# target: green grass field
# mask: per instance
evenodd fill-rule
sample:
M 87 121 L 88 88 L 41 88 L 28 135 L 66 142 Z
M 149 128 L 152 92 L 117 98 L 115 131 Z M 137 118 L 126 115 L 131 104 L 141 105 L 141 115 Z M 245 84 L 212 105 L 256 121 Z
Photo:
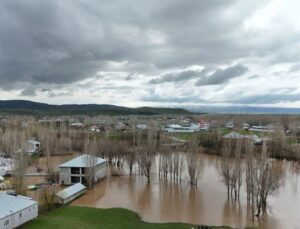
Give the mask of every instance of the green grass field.
M 105 209 L 98 209 L 96 208 L 67 206 L 46 213 L 40 214 L 38 218 L 24 225 L 24 228 L 29 229 L 54 229 L 52 228 L 59 229 L 61 228 L 66 229 L 75 229 L 79 228 L 90 229 L 94 228 L 115 229 L 186 229 L 197 228 L 197 226 L 179 223 L 166 223 L 162 224 L 154 223 L 148 223 L 144 222 L 140 219 L 139 215 L 129 210 L 119 208 Z M 229 229 L 229 227 L 207 227 L 210 229 Z

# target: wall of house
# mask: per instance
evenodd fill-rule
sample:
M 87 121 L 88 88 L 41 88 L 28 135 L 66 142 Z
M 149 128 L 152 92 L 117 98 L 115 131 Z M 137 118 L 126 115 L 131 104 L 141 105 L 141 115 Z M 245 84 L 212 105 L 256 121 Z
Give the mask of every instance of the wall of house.
M 95 177 L 94 181 L 95 183 L 105 178 L 107 174 L 107 162 L 101 164 L 97 166 L 96 165 L 95 173 Z
M 38 205 L 37 203 L 33 205 L 20 211 L 14 213 L 4 218 L 0 219 L 0 228 L 3 229 L 11 229 L 19 226 L 24 223 L 29 221 L 37 217 L 38 215 Z M 9 220 L 9 224 L 5 226 L 5 224 L 4 226 L 6 220 Z M 23 215 L 21 216 L 20 217 L 20 212 Z
M 71 168 L 60 168 L 59 175 L 59 183 L 62 184 L 66 185 L 70 185 L 72 184 L 71 179 Z M 107 173 L 107 162 L 101 164 L 96 166 L 95 171 L 95 176 L 94 181 L 95 183 L 105 178 Z M 82 179 L 81 178 L 86 176 L 83 174 L 72 174 L 72 176 L 82 177 L 80 178 L 80 182 L 82 183 Z M 81 172 L 81 167 L 80 170 Z
M 59 183 L 61 184 L 70 185 L 71 183 L 71 168 L 60 168 L 59 173 Z

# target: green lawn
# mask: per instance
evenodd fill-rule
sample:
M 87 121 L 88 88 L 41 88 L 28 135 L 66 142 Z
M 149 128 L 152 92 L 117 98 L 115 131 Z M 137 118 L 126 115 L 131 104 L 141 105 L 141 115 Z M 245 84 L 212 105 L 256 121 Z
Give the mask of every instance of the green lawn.
M 186 229 L 190 229 L 194 227 L 192 225 L 177 223 L 163 223 L 165 224 L 149 223 L 144 222 L 140 219 L 139 215 L 129 210 L 119 208 L 105 209 L 97 209 L 97 208 L 66 206 L 46 213 L 40 214 L 38 218 L 26 224 L 25 224 L 24 228 L 33 229 L 49 229 L 57 229 L 61 228 L 66 229 L 74 229 L 78 228 L 90 229 L 94 228 L 117 229 Z M 216 228 L 221 229 L 229 229 L 229 227 L 208 227 L 214 229 Z
M 188 140 L 194 135 L 196 135 L 196 133 L 176 133 L 171 136 L 173 136 L 179 139 L 184 140 Z

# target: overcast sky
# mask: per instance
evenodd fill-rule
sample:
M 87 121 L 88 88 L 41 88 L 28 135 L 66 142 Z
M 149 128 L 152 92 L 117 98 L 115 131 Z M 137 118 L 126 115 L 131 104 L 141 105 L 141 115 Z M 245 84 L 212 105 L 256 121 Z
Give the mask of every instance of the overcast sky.
M 145 1 L 135 0 L 111 0 L 107 1 L 93 0 L 0 0 L 0 99 L 23 99 L 57 104 L 70 103 L 107 103 L 134 107 L 146 105 L 155 106 L 212 105 L 246 105 L 300 107 L 300 0 L 149 0 Z

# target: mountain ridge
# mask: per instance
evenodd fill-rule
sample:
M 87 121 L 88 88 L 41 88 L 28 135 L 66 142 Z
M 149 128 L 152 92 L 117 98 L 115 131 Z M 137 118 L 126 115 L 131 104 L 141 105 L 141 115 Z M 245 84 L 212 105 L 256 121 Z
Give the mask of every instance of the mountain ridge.
M 18 115 L 22 114 L 27 115 L 102 115 L 148 115 L 171 114 L 193 114 L 193 112 L 186 110 L 182 108 L 172 108 L 150 107 L 143 107 L 133 108 L 108 104 L 65 104 L 59 105 L 44 103 L 37 102 L 26 100 L 0 100 L 0 113 L 5 114 L 14 114 Z

